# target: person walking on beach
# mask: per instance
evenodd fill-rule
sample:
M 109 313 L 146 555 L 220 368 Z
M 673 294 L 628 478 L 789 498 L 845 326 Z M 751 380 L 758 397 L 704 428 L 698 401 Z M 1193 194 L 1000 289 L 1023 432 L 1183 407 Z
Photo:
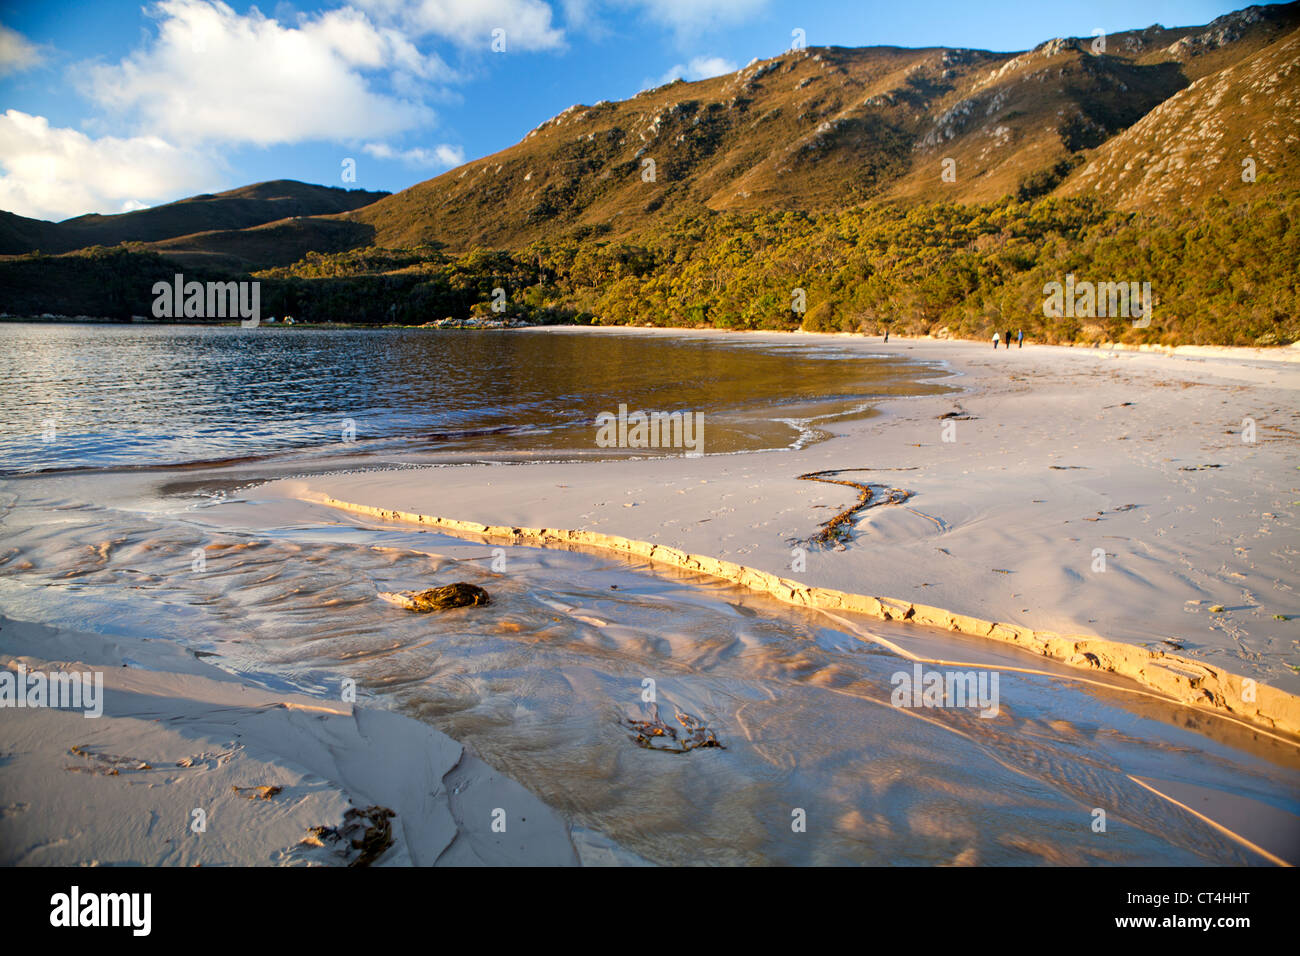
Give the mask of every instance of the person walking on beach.
M 1004 341 L 1006 349 L 1010 349 L 1012 337 L 1010 330 L 1007 330 L 1005 333 Z
M 995 331 L 993 335 L 993 347 L 995 351 L 998 347 L 999 341 L 999 333 Z
M 889 338 L 889 329 L 886 327 L 884 331 L 884 342 L 887 343 Z
M 1017 335 L 1017 342 L 1018 348 L 1023 348 L 1023 339 L 1024 337 L 1023 330 L 1018 330 Z

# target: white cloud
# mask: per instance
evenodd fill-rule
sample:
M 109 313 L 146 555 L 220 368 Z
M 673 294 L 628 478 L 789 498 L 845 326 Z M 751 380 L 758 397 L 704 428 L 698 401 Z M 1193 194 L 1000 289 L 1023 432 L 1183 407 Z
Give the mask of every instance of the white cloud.
M 552 26 L 552 8 L 541 0 L 354 0 L 355 4 L 371 13 L 379 22 L 395 24 L 410 35 L 420 37 L 433 35 L 450 40 L 466 48 L 490 49 L 494 30 L 505 30 L 506 51 L 519 50 L 530 51 L 560 48 L 564 43 L 563 31 Z
M 734 72 L 738 69 L 737 64 L 724 58 L 715 56 L 697 56 L 688 63 L 675 65 L 665 72 L 654 85 L 660 86 L 679 78 L 691 81 L 706 79 Z
M 0 208 L 33 218 L 60 219 L 90 212 L 112 213 L 155 203 L 209 188 L 220 172 L 209 158 L 173 146 L 152 136 L 126 138 L 106 137 L 93 139 L 74 129 L 51 127 L 46 118 L 10 109 L 0 119 Z
M 90 66 L 85 73 L 84 92 L 104 107 L 137 116 L 143 128 L 184 144 L 216 141 L 265 145 L 313 140 L 336 141 L 384 136 L 434 122 L 434 113 L 423 103 L 378 92 L 366 72 L 381 71 L 410 80 L 451 79 L 451 72 L 439 58 L 423 56 L 399 30 L 377 27 L 362 13 L 348 7 L 301 19 L 298 27 L 287 27 L 253 9 L 241 16 L 219 0 L 163 0 L 148 10 L 159 22 L 158 37 L 116 65 Z
M 43 62 L 44 58 L 39 49 L 18 32 L 0 24 L 0 76 L 19 72 L 36 66 Z
M 559 0 L 560 5 L 564 12 L 564 21 L 567 28 L 583 32 L 589 35 L 604 36 L 608 32 L 601 22 L 596 10 L 599 0 Z
M 408 38 L 395 29 L 374 27 L 364 13 L 346 6 L 338 10 L 322 13 L 316 21 L 305 21 L 300 29 L 303 34 L 334 50 L 350 65 L 372 70 L 387 69 L 428 80 L 449 80 L 453 73 L 437 55 L 424 56 Z
M 440 167 L 450 168 L 464 164 L 465 159 L 464 152 L 460 146 L 441 144 L 433 149 L 417 148 L 398 150 L 384 143 L 366 143 L 362 148 L 364 152 L 376 158 L 384 160 L 398 160 L 409 166 L 420 168 Z
M 649 20 L 671 28 L 680 34 L 738 23 L 754 15 L 766 6 L 767 0 L 624 0 L 642 8 L 643 14 Z

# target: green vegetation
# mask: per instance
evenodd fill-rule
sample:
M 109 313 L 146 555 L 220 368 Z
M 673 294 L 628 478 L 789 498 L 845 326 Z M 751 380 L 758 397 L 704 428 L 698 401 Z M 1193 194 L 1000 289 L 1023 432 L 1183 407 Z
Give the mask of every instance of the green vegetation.
M 551 322 L 915 334 L 987 339 L 993 331 L 1021 330 L 1037 342 L 1275 345 L 1300 339 L 1296 164 L 1288 97 L 1260 94 L 1291 77 L 1300 2 L 1231 13 L 1204 27 L 1151 28 L 1110 35 L 1104 56 L 1083 40 L 1056 39 L 1019 54 L 969 50 L 823 47 L 789 51 L 722 76 L 644 91 L 625 101 L 573 106 L 540 125 L 516 144 L 390 196 L 279 180 L 133 212 L 51 223 L 0 213 L 1 313 L 150 317 L 155 281 L 258 278 L 263 316 L 294 315 L 299 321 L 413 325 L 474 315 Z M 1128 317 L 1043 316 L 1044 286 L 1069 276 L 1079 283 L 1149 283 L 1155 313 L 1145 329 Z
M 0 260 L 0 312 L 22 316 L 36 316 L 48 313 L 70 316 L 81 315 L 127 320 L 133 315 L 150 315 L 153 300 L 152 289 L 155 282 L 162 280 L 170 282 L 179 267 L 159 254 L 136 246 L 125 245 L 116 247 L 93 246 L 67 255 L 49 256 L 37 252 Z M 201 281 L 228 277 L 196 273 L 193 278 Z
M 1278 264 L 1300 261 L 1300 198 L 1299 194 L 1233 206 L 1221 200 L 1168 213 L 1124 213 L 1101 209 L 1095 200 L 1052 197 L 1023 202 L 1009 199 L 987 204 L 867 205 L 839 213 L 706 213 L 676 218 L 668 228 L 625 240 L 603 240 L 599 234 L 537 242 L 516 252 L 477 250 L 455 256 L 434 245 L 405 249 L 365 248 L 330 254 L 311 253 L 291 266 L 261 271 L 263 315 L 293 314 L 303 321 L 417 325 L 449 316 L 490 315 L 494 288 L 506 290 L 506 317 L 553 322 L 880 333 L 937 334 L 983 339 L 996 330 L 1022 329 L 1032 341 L 1253 345 L 1287 344 L 1300 338 L 1300 289 L 1293 269 Z M 153 252 L 98 248 L 60 257 L 24 256 L 0 263 L 0 299 L 6 311 L 150 315 L 152 282 L 169 278 L 179 267 Z M 1071 273 L 1081 282 L 1151 282 L 1155 307 L 1150 328 L 1135 328 L 1128 318 L 1045 317 L 1043 285 Z M 796 289 L 803 289 L 807 309 L 795 312 Z M 210 278 L 186 269 L 187 280 Z
M 468 313 L 498 286 L 508 291 L 511 314 L 535 319 L 570 315 L 585 323 L 855 332 L 933 334 L 945 328 L 953 337 L 984 338 L 996 330 L 1021 327 L 1035 341 L 1261 345 L 1284 344 L 1300 339 L 1300 304 L 1295 273 L 1277 264 L 1300 261 L 1300 201 L 1300 196 L 1230 207 L 1222 201 L 1168 215 L 1103 211 L 1093 200 L 1049 198 L 1031 202 L 1003 201 L 984 205 L 866 206 L 841 213 L 733 213 L 689 216 L 637 241 L 539 241 L 514 254 L 478 250 L 456 258 L 435 249 L 367 250 L 307 258 L 291 267 L 259 273 L 264 279 L 290 283 L 304 316 L 315 307 L 334 320 L 349 320 L 348 308 L 322 289 L 312 295 L 310 280 L 345 280 L 333 290 L 346 298 L 349 283 L 399 282 L 420 299 L 390 303 L 408 323 Z M 1124 318 L 1044 317 L 1043 286 L 1068 274 L 1083 280 L 1151 282 L 1155 301 L 1154 320 L 1143 330 Z M 805 292 L 806 312 L 791 309 L 796 288 Z

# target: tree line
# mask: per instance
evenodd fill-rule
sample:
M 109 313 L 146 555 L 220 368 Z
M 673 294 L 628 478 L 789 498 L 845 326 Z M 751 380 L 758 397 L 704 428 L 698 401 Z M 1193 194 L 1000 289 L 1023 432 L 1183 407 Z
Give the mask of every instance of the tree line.
M 434 244 L 406 249 L 365 248 L 330 254 L 311 253 L 293 265 L 252 273 L 262 284 L 263 313 L 319 322 L 416 325 L 448 317 L 493 316 L 539 322 L 884 333 L 983 338 L 1003 329 L 1021 329 L 1035 341 L 1251 345 L 1289 344 L 1300 338 L 1300 192 L 1233 206 L 1224 200 L 1156 213 L 1129 213 L 1104 209 L 1093 198 L 1009 198 L 989 204 L 865 205 L 839 212 L 692 213 L 651 234 L 614 238 L 591 228 L 509 251 L 478 249 L 454 255 Z M 0 310 L 20 314 L 147 315 L 153 280 L 169 277 L 180 268 L 152 251 L 123 246 L 59 256 L 18 256 L 0 263 Z M 1116 315 L 1045 314 L 1046 287 L 1067 277 L 1091 283 L 1150 283 L 1154 306 L 1149 325 Z M 195 279 L 232 277 L 194 273 Z

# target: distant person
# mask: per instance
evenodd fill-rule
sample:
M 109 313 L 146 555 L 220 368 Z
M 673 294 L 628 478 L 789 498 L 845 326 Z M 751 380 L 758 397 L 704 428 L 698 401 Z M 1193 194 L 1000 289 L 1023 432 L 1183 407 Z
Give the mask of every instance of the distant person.
M 889 331 L 887 327 L 884 332 L 884 342 L 888 343 L 889 335 Z
M 1023 341 L 1024 335 L 1023 330 L 1018 330 L 1017 335 L 1017 342 L 1018 348 L 1023 348 Z
M 998 332 L 995 331 L 992 338 L 994 351 L 998 346 L 1000 337 Z
M 1010 330 L 1006 330 L 1004 338 L 1005 346 L 1009 351 L 1010 348 L 1012 337 Z

